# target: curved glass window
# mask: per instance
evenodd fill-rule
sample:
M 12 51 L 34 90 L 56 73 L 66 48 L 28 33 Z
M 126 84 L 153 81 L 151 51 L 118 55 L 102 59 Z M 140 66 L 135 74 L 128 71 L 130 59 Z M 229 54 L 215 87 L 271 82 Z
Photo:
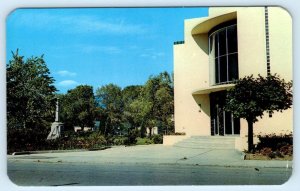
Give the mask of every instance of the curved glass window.
M 218 27 L 216 31 L 215 29 L 209 36 L 209 47 L 210 67 L 213 71 L 212 74 L 214 74 L 214 79 L 212 79 L 213 84 L 219 84 L 228 83 L 238 79 L 238 50 L 237 45 L 238 47 L 237 30 L 237 25 L 231 23 L 231 25 L 227 26 Z

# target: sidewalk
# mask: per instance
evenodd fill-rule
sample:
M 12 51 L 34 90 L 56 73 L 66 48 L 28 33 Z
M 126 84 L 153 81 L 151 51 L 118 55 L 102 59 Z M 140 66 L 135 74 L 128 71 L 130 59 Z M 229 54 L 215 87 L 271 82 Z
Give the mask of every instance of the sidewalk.
M 113 147 L 105 150 L 93 151 L 78 151 L 74 152 L 70 151 L 66 152 L 51 152 L 47 153 L 43 152 L 32 155 L 8 155 L 8 162 L 36 162 L 55 163 L 59 162 L 66 163 L 76 163 L 95 164 L 99 163 L 104 164 L 144 164 L 185 165 L 214 166 L 235 167 L 256 167 L 260 168 L 264 167 L 281 168 L 292 168 L 293 161 L 283 161 L 271 160 L 267 161 L 257 160 L 243 160 L 242 152 L 234 150 L 216 150 L 202 149 L 180 148 L 171 146 L 155 145 L 141 145 L 137 146 L 132 146 L 128 147 L 122 146 Z

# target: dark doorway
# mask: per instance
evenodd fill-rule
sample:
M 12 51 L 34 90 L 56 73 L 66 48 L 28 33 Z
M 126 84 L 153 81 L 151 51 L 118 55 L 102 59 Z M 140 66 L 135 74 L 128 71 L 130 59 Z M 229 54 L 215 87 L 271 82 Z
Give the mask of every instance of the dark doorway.
M 219 92 L 211 93 L 210 96 L 210 104 L 211 124 L 211 135 L 220 135 L 222 136 L 227 135 L 231 135 L 240 134 L 240 119 L 236 118 L 234 118 L 231 112 L 224 111 L 224 107 L 226 95 L 226 91 L 221 91 Z

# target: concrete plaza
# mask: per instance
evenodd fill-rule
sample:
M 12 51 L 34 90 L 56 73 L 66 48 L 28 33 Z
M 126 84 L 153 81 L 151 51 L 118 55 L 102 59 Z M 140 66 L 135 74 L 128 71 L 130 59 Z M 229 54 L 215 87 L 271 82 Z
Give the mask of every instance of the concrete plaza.
M 281 184 L 287 181 L 291 175 L 292 171 L 292 161 L 267 161 L 243 160 L 243 154 L 235 150 L 218 149 L 220 150 L 204 149 L 180 148 L 172 146 L 154 145 L 146 145 L 144 146 L 135 146 L 127 147 L 121 146 L 99 151 L 66 152 L 58 153 L 44 153 L 28 155 L 8 155 L 8 175 L 12 181 L 18 185 L 49 185 L 53 186 L 66 185 L 173 185 L 216 185 L 271 184 Z

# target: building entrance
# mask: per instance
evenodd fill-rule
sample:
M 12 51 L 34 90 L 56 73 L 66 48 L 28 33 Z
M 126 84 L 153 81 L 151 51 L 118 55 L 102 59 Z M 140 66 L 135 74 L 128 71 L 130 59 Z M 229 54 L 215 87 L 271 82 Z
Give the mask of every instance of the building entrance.
M 226 94 L 225 90 L 220 92 L 212 93 L 210 95 L 210 104 L 211 124 L 211 135 L 218 135 L 222 136 L 227 135 L 231 135 L 240 134 L 240 119 L 238 118 L 234 118 L 231 112 L 228 112 L 224 110 L 225 98 L 226 98 Z

